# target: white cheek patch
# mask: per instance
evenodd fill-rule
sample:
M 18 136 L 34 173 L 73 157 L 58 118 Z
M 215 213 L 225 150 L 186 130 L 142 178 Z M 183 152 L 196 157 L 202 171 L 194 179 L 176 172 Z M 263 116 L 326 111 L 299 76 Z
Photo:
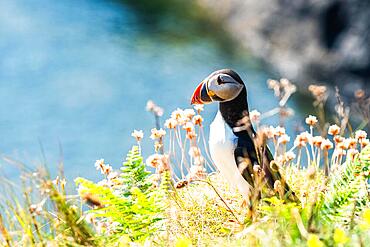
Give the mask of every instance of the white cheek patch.
M 223 101 L 229 101 L 235 99 L 243 89 L 243 85 L 242 85 L 238 83 L 229 82 L 231 83 L 227 83 L 219 85 L 210 85 L 213 86 L 209 88 L 209 91 L 211 91 L 217 96 L 223 99 L 225 100 Z
M 209 96 L 215 100 L 221 101 L 223 102 L 232 100 L 236 98 L 242 90 L 243 89 L 243 85 L 239 83 L 233 78 L 230 76 L 226 74 L 215 74 L 213 75 L 212 75 L 208 78 L 207 89 Z M 223 83 L 219 83 L 218 80 L 219 76 Z

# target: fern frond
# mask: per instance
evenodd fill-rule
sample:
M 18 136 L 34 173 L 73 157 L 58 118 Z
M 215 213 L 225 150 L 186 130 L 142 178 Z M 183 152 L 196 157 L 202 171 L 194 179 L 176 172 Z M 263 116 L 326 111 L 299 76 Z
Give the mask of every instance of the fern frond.
M 369 154 L 370 156 L 370 147 L 364 150 L 352 160 L 348 158 L 341 168 L 334 172 L 330 178 L 326 192 L 322 196 L 321 205 L 319 209 L 319 218 L 323 220 L 327 223 L 331 222 L 339 224 L 348 225 L 366 206 L 369 202 L 368 190 L 368 186 L 366 179 L 363 175 L 363 171 L 369 167 L 370 163 Z
M 109 187 L 91 182 L 91 181 L 81 178 L 75 180 L 76 184 L 80 186 L 79 192 L 83 195 L 88 195 L 95 198 L 96 206 L 90 211 L 102 223 L 107 223 L 106 225 L 114 226 L 109 229 L 105 229 L 106 233 L 107 242 L 115 242 L 123 236 L 125 236 L 132 241 L 142 241 L 159 230 L 155 223 L 162 219 L 161 215 L 162 209 L 161 195 L 152 190 L 152 183 L 148 182 L 148 177 L 150 173 L 146 169 L 139 148 L 135 145 L 129 152 L 121 170 L 122 170 L 120 177 L 116 179 L 116 185 Z

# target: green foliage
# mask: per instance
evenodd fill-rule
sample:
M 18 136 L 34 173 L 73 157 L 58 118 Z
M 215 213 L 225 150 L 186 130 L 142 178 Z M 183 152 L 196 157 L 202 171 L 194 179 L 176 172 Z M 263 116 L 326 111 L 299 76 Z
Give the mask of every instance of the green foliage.
M 348 158 L 343 166 L 331 175 L 329 183 L 327 187 L 327 192 L 323 194 L 321 204 L 318 212 L 319 214 L 319 218 L 324 220 L 324 222 L 331 224 L 336 223 L 346 225 L 353 224 L 354 217 L 362 212 L 365 207 L 369 205 L 369 195 L 368 186 L 366 178 L 363 174 L 363 171 L 367 170 L 370 165 L 370 162 L 368 158 L 370 154 L 370 145 L 352 160 Z
M 49 200 L 44 206 L 45 214 L 38 215 L 28 210 L 32 197 L 25 193 L 28 202 L 24 208 L 17 200 L 8 206 L 9 210 L 0 217 L 0 238 L 5 243 L 0 246 L 11 246 L 17 242 L 32 246 L 51 244 L 66 246 L 126 246 L 134 242 L 139 245 L 144 243 L 175 246 L 195 246 L 199 245 L 232 246 L 340 246 L 361 245 L 370 241 L 370 215 L 368 191 L 366 182 L 368 178 L 367 170 L 370 164 L 370 148 L 365 148 L 355 160 L 347 160 L 341 168 L 331 174 L 328 183 L 322 182 L 325 177 L 321 171 L 314 176 L 305 169 L 287 168 L 285 175 L 301 199 L 299 203 L 287 203 L 275 197 L 265 198 L 259 202 L 254 217 L 250 219 L 248 209 L 242 206 L 242 198 L 230 188 L 220 175 L 211 174 L 204 180 L 195 181 L 181 189 L 174 189 L 169 171 L 151 175 L 146 169 L 138 147 L 133 147 L 123 164 L 120 175 L 113 178 L 105 178 L 111 183 L 95 183 L 82 178 L 76 179 L 80 195 L 92 209 L 83 213 L 74 206 L 72 201 L 50 181 L 40 179 L 41 189 L 47 193 Z M 149 182 L 154 175 L 160 175 L 161 181 L 159 185 Z M 86 223 L 87 215 L 94 216 L 91 224 Z M 318 190 L 326 184 L 325 190 Z M 20 233 L 15 237 L 15 231 Z M 49 227 L 42 227 L 46 223 Z
M 53 202 L 57 210 L 58 218 L 62 220 L 58 227 L 63 230 L 58 230 L 64 233 L 67 237 L 69 235 L 73 237 L 74 241 L 78 244 L 86 246 L 86 245 L 91 246 L 97 246 L 97 242 L 95 239 L 95 234 L 90 227 L 84 220 L 80 220 L 81 218 L 80 214 L 67 202 L 65 196 L 60 193 L 50 182 L 47 182 L 46 185 L 48 188 L 51 201 Z
M 121 167 L 122 174 L 120 175 L 122 179 L 122 195 L 126 197 L 130 196 L 133 193 L 131 192 L 132 188 L 139 188 L 141 192 L 145 193 L 150 191 L 148 190 L 152 185 L 147 179 L 150 173 L 146 169 L 138 146 L 134 146 L 129 152 L 126 158 L 126 160 L 123 164 L 122 169 Z
M 113 242 L 125 236 L 131 241 L 142 241 L 144 240 L 159 230 L 154 224 L 161 219 L 162 206 L 160 193 L 152 189 L 152 184 L 147 180 L 150 173 L 146 171 L 138 146 L 134 146 L 127 156 L 126 161 L 121 169 L 123 172 L 119 178 L 115 179 L 113 187 L 109 187 L 97 184 L 82 178 L 76 178 L 76 184 L 80 186 L 80 193 L 82 196 L 87 195 L 96 205 L 90 212 L 102 223 L 108 226 L 102 230 L 106 235 L 105 239 L 109 242 Z

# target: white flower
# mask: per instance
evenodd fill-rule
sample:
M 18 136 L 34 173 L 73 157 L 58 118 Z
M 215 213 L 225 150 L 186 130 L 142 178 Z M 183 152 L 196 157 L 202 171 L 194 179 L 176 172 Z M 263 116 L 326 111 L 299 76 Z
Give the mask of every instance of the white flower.
M 133 137 L 139 142 L 141 141 L 144 135 L 143 131 L 141 130 L 137 131 L 139 130 L 134 130 L 131 135 Z
M 194 130 L 192 131 L 187 131 L 186 136 L 186 138 L 190 139 L 191 140 L 192 140 L 197 137 L 197 135 L 195 131 Z
M 356 139 L 352 138 L 348 138 L 344 140 L 343 143 L 343 147 L 344 149 L 355 148 L 357 144 L 357 143 Z
M 156 168 L 161 165 L 163 164 L 163 155 L 159 154 L 153 154 L 149 156 L 146 160 L 146 164 L 149 166 Z
M 192 109 L 185 109 L 183 112 L 185 117 L 189 120 L 190 120 L 194 117 L 192 116 L 195 116 L 195 111 Z
M 337 135 L 333 137 L 333 141 L 334 140 L 336 144 L 339 144 L 343 142 L 344 141 L 344 137 L 340 136 L 341 135 Z
M 306 124 L 311 125 L 309 126 L 314 126 L 318 121 L 316 116 L 310 115 L 305 119 Z
M 162 137 L 166 134 L 166 131 L 162 129 L 162 128 L 158 130 L 159 129 L 154 128 L 151 130 L 151 134 L 150 138 L 154 140 L 157 139 L 158 139 Z
M 202 126 L 203 119 L 201 115 L 197 115 L 193 117 L 193 121 L 194 125 L 197 125 Z
M 111 180 L 116 179 L 120 176 L 119 175 L 117 172 L 110 172 L 107 177 L 107 179 Z
M 339 147 L 334 150 L 334 154 L 332 155 L 337 156 L 341 156 L 346 155 L 346 151 L 343 149 Z
M 187 131 L 187 132 L 191 132 L 194 131 L 194 126 L 192 122 L 188 122 L 184 124 L 183 129 Z
M 270 127 L 264 127 L 262 130 L 262 131 L 269 139 L 274 137 L 275 135 L 275 128 L 272 126 L 268 126 Z
M 194 104 L 194 108 L 198 113 L 198 114 L 202 111 L 204 110 L 204 105 L 202 104 L 196 104 L 195 106 Z
M 169 159 L 169 155 L 168 155 L 164 154 L 166 155 L 162 155 L 162 162 L 160 163 L 159 164 L 157 168 L 158 173 L 160 174 L 165 171 L 168 171 L 170 168 Z
M 250 120 L 255 123 L 258 123 L 260 121 L 260 117 L 261 113 L 256 110 L 252 110 L 249 114 Z
M 361 140 L 366 139 L 367 135 L 367 134 L 366 132 L 362 130 L 359 130 L 355 132 L 355 138 L 360 141 Z
M 321 147 L 321 145 L 324 139 L 322 136 L 314 136 L 312 139 L 313 146 L 314 145 L 317 147 Z
M 284 158 L 286 161 L 290 161 L 296 158 L 296 155 L 293 153 L 295 152 L 289 151 L 284 154 Z
M 177 121 L 175 119 L 169 118 L 171 119 L 167 119 L 165 122 L 164 126 L 169 129 L 173 129 L 176 128 L 177 124 Z
M 327 149 L 332 149 L 333 147 L 333 143 L 328 139 L 324 139 L 321 145 L 321 149 L 325 149 L 329 150 Z
M 177 121 L 178 125 L 181 125 L 185 123 L 186 121 L 186 117 L 183 110 L 179 108 L 176 109 L 176 110 L 171 113 L 171 118 Z
M 58 175 L 52 182 L 54 185 L 58 186 L 60 182 L 60 179 Z
M 359 152 L 357 149 L 350 148 L 352 149 L 348 149 L 347 153 L 347 157 L 349 157 L 352 161 L 355 157 Z
M 104 159 L 99 159 L 101 160 L 96 160 L 95 165 L 96 169 L 101 171 L 101 173 L 106 175 L 108 174 L 112 171 L 112 167 L 108 164 L 105 164 Z
M 42 201 L 36 204 L 34 204 L 30 205 L 29 210 L 32 213 L 39 215 L 42 213 L 43 209 L 43 205 L 45 204 L 46 200 L 47 199 L 43 199 Z
M 106 164 L 102 170 L 102 173 L 106 175 L 107 175 L 112 171 L 112 167 L 108 164 L 107 165 Z
M 289 142 L 290 141 L 290 137 L 286 134 L 281 135 L 278 139 L 278 143 L 285 144 Z
M 31 206 L 30 204 L 29 211 L 32 213 L 36 213 L 34 214 L 40 215 L 42 212 L 42 207 L 38 204 L 32 204 Z
M 311 142 L 312 141 L 312 137 L 311 134 L 306 131 L 304 132 L 303 132 L 297 136 L 295 140 L 294 145 L 298 147 L 306 146 L 306 144 Z
M 334 136 L 339 134 L 340 132 L 340 127 L 338 125 L 334 124 L 335 125 L 331 125 L 328 130 L 328 134 L 331 135 L 333 135 Z
M 286 133 L 285 128 L 280 126 L 277 126 L 275 129 L 274 135 L 277 136 L 281 136 Z
M 360 142 L 362 148 L 367 147 L 365 146 L 369 145 L 370 142 L 369 139 L 362 139 Z
M 104 168 L 104 159 L 98 159 L 100 160 L 96 160 L 95 164 L 96 170 L 100 170 Z

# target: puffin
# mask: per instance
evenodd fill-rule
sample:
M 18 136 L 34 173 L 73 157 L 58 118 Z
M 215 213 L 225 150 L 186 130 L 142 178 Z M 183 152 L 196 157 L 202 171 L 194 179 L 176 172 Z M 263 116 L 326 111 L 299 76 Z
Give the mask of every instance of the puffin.
M 241 77 L 234 71 L 230 69 L 222 69 L 212 73 L 203 80 L 196 88 L 191 98 L 191 104 L 206 104 L 214 102 L 219 102 L 218 112 L 210 126 L 209 137 L 209 149 L 212 160 L 221 174 L 231 186 L 238 189 L 243 196 L 245 203 L 250 202 L 251 196 L 251 192 L 258 182 L 255 175 L 256 173 L 255 166 L 263 171 L 262 186 L 266 186 L 274 192 L 275 182 L 279 180 L 281 186 L 284 186 L 284 199 L 291 201 L 297 201 L 296 197 L 294 193 L 283 179 L 277 167 L 272 168 L 273 156 L 267 146 L 261 147 L 256 147 L 257 134 L 252 125 L 249 119 L 249 110 L 247 98 L 247 89 Z M 243 122 L 243 127 L 240 126 L 241 119 L 246 119 L 247 123 Z

